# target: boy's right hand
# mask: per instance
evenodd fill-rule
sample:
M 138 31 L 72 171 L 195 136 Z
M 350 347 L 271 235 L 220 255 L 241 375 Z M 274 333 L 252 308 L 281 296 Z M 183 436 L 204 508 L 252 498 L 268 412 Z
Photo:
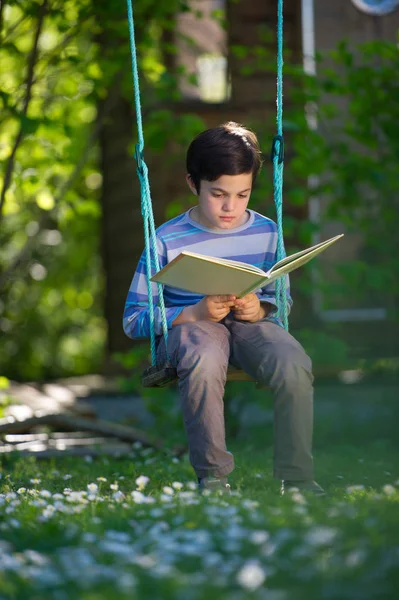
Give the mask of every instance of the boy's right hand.
M 197 320 L 206 320 L 214 322 L 220 322 L 231 310 L 231 309 L 235 304 L 236 296 L 224 295 L 212 295 L 210 296 L 206 296 L 195 305 Z

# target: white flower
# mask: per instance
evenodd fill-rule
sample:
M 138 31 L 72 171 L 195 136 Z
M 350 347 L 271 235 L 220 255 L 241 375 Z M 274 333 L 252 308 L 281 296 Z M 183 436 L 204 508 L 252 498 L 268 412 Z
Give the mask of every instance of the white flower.
M 249 510 L 251 510 L 255 509 L 259 507 L 259 502 L 250 500 L 243 500 L 242 505 L 245 508 Z
M 246 562 L 242 568 L 238 571 L 237 576 L 237 581 L 240 585 L 246 589 L 251 590 L 255 590 L 261 586 L 264 582 L 266 577 L 264 570 L 258 561 L 254 560 L 251 560 Z
M 132 497 L 134 502 L 138 504 L 141 504 L 146 502 L 146 497 L 142 492 L 138 491 L 132 491 L 131 494 Z
M 19 528 L 21 525 L 19 521 L 16 519 L 12 518 L 8 520 L 8 524 L 12 527 L 15 528 Z
M 357 485 L 349 486 L 346 488 L 346 492 L 349 494 L 359 491 L 361 491 L 365 489 L 365 486 L 360 484 L 361 485 Z
M 31 480 L 30 478 L 30 483 L 35 484 L 33 485 L 37 485 L 41 483 L 41 479 L 37 478 L 32 478 Z
M 257 545 L 259 545 L 265 543 L 270 538 L 270 534 L 266 531 L 257 530 L 252 532 L 249 537 L 249 540 L 253 543 Z
M 164 494 L 169 495 L 173 495 L 174 493 L 174 491 L 172 487 L 168 486 L 164 486 L 163 489 Z
M 87 485 L 87 488 L 90 494 L 92 495 L 97 493 L 98 491 L 98 485 L 94 483 L 91 483 Z
M 153 556 L 149 555 L 137 555 L 131 558 L 133 563 L 138 565 L 143 568 L 148 569 L 150 569 L 155 566 L 156 562 L 155 558 Z
M 383 491 L 386 495 L 391 496 L 395 494 L 396 494 L 397 491 L 394 486 L 393 486 L 389 484 L 383 486 Z
M 364 561 L 366 557 L 366 554 L 364 550 L 360 549 L 355 549 L 348 554 L 345 560 L 346 565 L 349 567 L 357 567 L 361 565 Z
M 40 494 L 43 498 L 51 498 L 52 495 L 50 491 L 46 490 L 42 490 L 41 489 Z
M 299 491 L 295 492 L 291 491 L 290 498 L 295 502 L 298 504 L 304 505 L 307 504 L 307 500 L 306 499 Z
M 144 489 L 150 480 L 150 478 L 146 476 L 142 475 L 140 475 L 140 476 L 136 478 L 135 482 L 137 486 L 137 489 L 140 491 Z
M 305 536 L 305 540 L 309 545 L 316 546 L 328 545 L 332 543 L 335 538 L 337 534 L 337 530 L 326 526 L 316 526 L 311 529 L 308 532 Z
M 186 485 L 189 489 L 194 491 L 198 489 L 198 484 L 192 481 L 191 481 L 186 484 Z
M 160 496 L 160 500 L 163 502 L 172 502 L 173 500 L 172 496 L 169 494 L 161 494 Z
M 172 487 L 177 490 L 181 490 L 183 487 L 183 483 L 176 481 L 172 483 Z
M 53 495 L 53 500 L 58 500 L 56 501 L 63 500 L 64 500 L 64 496 L 62 494 L 58 493 L 57 493 Z
M 89 532 L 85 532 L 82 536 L 82 540 L 87 543 L 95 543 L 97 540 L 97 536 L 93 533 Z
M 26 492 L 26 488 L 22 487 L 18 489 L 17 492 L 18 494 L 22 494 Z
M 124 494 L 120 491 L 118 490 L 113 493 L 112 497 L 115 501 L 120 502 L 125 498 Z
M 102 482 L 107 482 L 107 479 L 103 477 L 97 477 L 97 481 Z
M 110 489 L 114 491 L 117 491 L 119 488 L 118 483 L 116 482 L 112 484 L 110 484 Z
M 30 502 L 31 506 L 43 507 L 47 505 L 46 501 L 43 499 L 35 499 L 31 503 Z
M 72 475 L 70 474 L 65 474 L 63 477 L 64 480 L 68 480 L 72 478 Z

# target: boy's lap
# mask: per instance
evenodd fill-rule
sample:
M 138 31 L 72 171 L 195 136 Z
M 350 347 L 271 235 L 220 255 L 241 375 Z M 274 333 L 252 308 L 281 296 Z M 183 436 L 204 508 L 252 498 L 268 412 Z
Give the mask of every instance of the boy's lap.
M 282 327 L 266 319 L 253 323 L 236 320 L 229 315 L 222 322 L 216 323 L 208 321 L 200 321 L 192 323 L 184 323 L 176 326 L 169 330 L 168 343 L 168 350 L 172 363 L 177 363 L 182 355 L 186 353 L 188 348 L 200 353 L 208 353 L 223 361 L 229 357 L 231 363 L 240 366 L 234 359 L 235 355 L 241 354 L 240 350 L 246 350 L 257 354 L 259 358 L 263 355 L 280 354 L 288 359 L 295 354 L 305 354 L 304 349 L 296 339 Z M 163 337 L 159 342 L 157 355 L 160 363 L 166 361 L 166 349 Z

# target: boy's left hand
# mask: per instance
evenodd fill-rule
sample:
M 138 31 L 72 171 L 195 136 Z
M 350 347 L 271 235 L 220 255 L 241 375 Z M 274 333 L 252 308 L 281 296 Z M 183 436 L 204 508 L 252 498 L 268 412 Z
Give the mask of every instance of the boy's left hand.
M 251 322 L 256 322 L 265 317 L 267 312 L 262 306 L 256 294 L 252 293 L 246 296 L 235 301 L 235 305 L 232 310 L 236 319 Z

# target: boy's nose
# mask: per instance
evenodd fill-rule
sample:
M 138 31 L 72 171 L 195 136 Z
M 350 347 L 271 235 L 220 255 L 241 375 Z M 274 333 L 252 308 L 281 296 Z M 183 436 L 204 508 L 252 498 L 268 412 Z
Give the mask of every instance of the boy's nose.
M 234 210 L 234 199 L 226 199 L 223 205 L 223 211 L 228 212 L 233 212 Z

